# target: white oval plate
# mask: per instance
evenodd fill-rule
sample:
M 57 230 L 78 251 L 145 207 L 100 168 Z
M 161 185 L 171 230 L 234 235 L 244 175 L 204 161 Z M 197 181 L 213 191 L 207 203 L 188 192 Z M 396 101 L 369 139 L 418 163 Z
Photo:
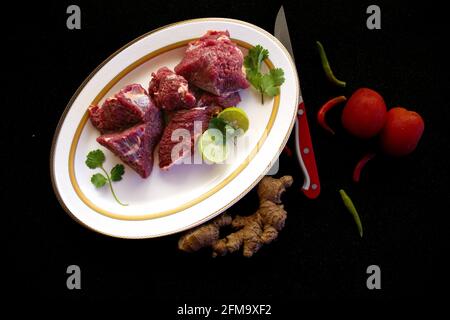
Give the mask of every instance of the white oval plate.
M 206 18 L 176 23 L 148 33 L 131 42 L 112 55 L 89 75 L 71 99 L 62 116 L 55 134 L 51 154 L 51 173 L 54 189 L 60 202 L 67 212 L 79 222 L 87 227 L 103 234 L 124 238 L 148 238 L 172 234 L 200 224 L 214 217 L 236 202 L 252 189 L 272 166 L 286 142 L 294 124 L 299 94 L 299 84 L 295 66 L 286 50 L 278 40 L 257 26 L 237 20 L 217 18 Z M 88 152 L 95 149 L 102 149 L 106 156 L 105 169 L 109 170 L 117 163 L 121 163 L 120 159 L 98 144 L 95 139 L 100 135 L 88 120 L 87 109 L 90 104 L 101 102 L 127 84 L 140 83 L 147 89 L 151 73 L 164 65 L 172 68 L 181 60 L 187 42 L 204 34 L 209 30 L 227 30 L 244 52 L 251 46 L 259 44 L 268 49 L 270 56 L 264 66 L 266 70 L 275 66 L 284 70 L 286 80 L 281 89 L 280 95 L 270 100 L 267 96 L 262 106 L 259 95 L 251 88 L 241 92 L 242 102 L 238 105 L 245 110 L 250 120 L 250 130 L 241 138 L 245 146 L 238 149 L 236 157 L 232 163 L 218 165 L 199 164 L 191 165 L 185 164 L 173 166 L 169 171 L 160 171 L 156 157 L 153 172 L 149 178 L 143 179 L 127 166 L 123 180 L 113 184 L 119 198 L 130 205 L 123 207 L 116 203 L 107 187 L 96 189 L 90 182 L 91 175 L 99 171 L 89 169 L 84 162 Z

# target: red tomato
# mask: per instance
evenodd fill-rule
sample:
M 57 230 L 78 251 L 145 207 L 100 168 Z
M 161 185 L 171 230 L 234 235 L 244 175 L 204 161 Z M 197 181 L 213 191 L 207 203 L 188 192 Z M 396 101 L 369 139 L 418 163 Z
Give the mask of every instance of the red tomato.
M 353 93 L 343 110 L 341 119 L 343 127 L 350 133 L 355 136 L 363 139 L 367 139 L 375 136 L 380 132 L 384 124 L 386 116 L 386 106 L 382 96 L 373 90 L 365 88 L 360 88 Z
M 406 155 L 414 151 L 421 137 L 424 130 L 424 122 L 421 116 L 417 113 L 401 107 L 396 107 L 388 111 L 385 124 L 381 133 L 381 146 L 383 151 L 387 154 L 395 156 L 401 156 Z

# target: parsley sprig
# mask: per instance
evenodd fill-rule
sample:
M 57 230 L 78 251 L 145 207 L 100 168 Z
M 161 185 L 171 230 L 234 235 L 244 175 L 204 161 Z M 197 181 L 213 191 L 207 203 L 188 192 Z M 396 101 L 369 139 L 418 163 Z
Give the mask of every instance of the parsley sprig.
M 244 66 L 246 70 L 247 79 L 253 86 L 256 89 L 261 93 L 261 101 L 264 105 L 264 95 L 270 96 L 272 97 L 278 95 L 280 91 L 280 86 L 285 82 L 284 72 L 281 68 L 277 68 L 271 69 L 268 73 L 262 74 L 260 70 L 262 62 L 269 57 L 269 52 L 260 45 L 257 45 L 249 50 L 247 55 L 244 59 Z
M 104 175 L 101 173 L 97 173 L 91 176 L 91 183 L 97 188 L 103 187 L 104 185 L 108 183 L 112 194 L 115 199 L 120 205 L 125 206 L 129 205 L 121 202 L 117 197 L 113 189 L 112 184 L 113 181 L 121 181 L 125 170 L 124 166 L 122 164 L 118 164 L 112 168 L 109 175 L 102 165 L 105 161 L 105 155 L 101 150 L 97 149 L 92 151 L 88 153 L 85 163 L 91 169 L 95 169 L 99 168 L 103 171 Z

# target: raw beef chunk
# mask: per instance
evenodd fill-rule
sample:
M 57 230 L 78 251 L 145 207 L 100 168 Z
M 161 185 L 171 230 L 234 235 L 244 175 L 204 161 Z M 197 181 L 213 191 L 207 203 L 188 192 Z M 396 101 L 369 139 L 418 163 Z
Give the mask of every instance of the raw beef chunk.
M 194 106 L 196 102 L 194 95 L 189 90 L 188 83 L 185 78 L 175 73 L 166 67 L 161 67 L 156 73 L 152 73 L 152 79 L 149 86 L 149 94 L 154 99 L 155 103 L 159 108 L 170 111 L 185 108 L 190 108 Z
M 154 104 L 147 93 L 147 91 L 139 84 L 132 84 L 127 86 L 121 90 L 116 95 L 117 99 L 125 106 L 131 110 L 133 110 L 140 115 L 144 110 L 144 113 L 142 117 L 143 121 L 148 121 L 147 117 L 148 115 L 147 111 L 152 107 L 154 107 Z
M 159 147 L 159 166 L 163 169 L 167 169 L 179 160 L 180 160 L 193 154 L 194 150 L 195 142 L 199 135 L 207 129 L 210 119 L 215 115 L 220 112 L 221 108 L 219 107 L 206 107 L 198 108 L 199 107 L 188 110 L 184 110 L 174 113 L 169 123 L 166 127 L 162 136 Z M 180 152 L 172 157 L 172 151 L 173 147 L 179 144 L 181 140 L 172 141 L 172 133 L 177 129 L 185 129 L 189 131 L 191 139 L 190 144 L 190 150 L 184 153 L 182 148 L 180 148 Z M 198 121 L 201 122 L 201 132 L 194 132 L 194 122 Z
M 111 131 L 135 124 L 139 121 L 138 117 L 123 106 L 117 99 L 116 97 L 106 99 L 102 106 L 94 105 L 90 105 L 89 110 L 90 118 L 92 123 L 99 131 L 103 133 Z
M 220 106 L 224 108 L 227 108 L 232 106 L 236 106 L 241 100 L 240 96 L 238 92 L 233 92 L 228 94 L 217 96 L 207 92 L 204 92 L 200 97 L 198 100 L 197 105 L 198 107 L 207 106 Z
M 204 36 L 197 40 L 190 42 L 186 51 L 183 59 L 175 68 L 175 72 L 185 78 L 191 83 L 196 86 L 215 95 L 223 95 L 247 88 L 249 84 L 242 69 L 243 61 L 243 54 L 236 44 L 230 40 L 228 31 L 208 31 Z
M 125 87 L 112 97 L 105 100 L 102 106 L 94 105 L 90 106 L 89 111 L 92 124 L 102 133 L 105 133 L 122 130 L 130 127 L 136 124 L 148 121 L 148 117 L 151 116 L 149 112 L 153 108 L 155 108 L 153 103 L 146 91 L 140 84 L 132 84 Z
M 151 173 L 153 166 L 153 152 L 156 145 L 158 144 L 163 128 L 162 118 L 159 110 L 154 107 L 151 116 L 152 120 L 149 122 L 137 125 L 122 132 L 106 134 L 97 138 L 97 142 L 104 146 L 120 158 L 125 163 L 138 173 L 143 178 L 147 178 Z
M 191 85 L 190 90 L 194 95 L 196 99 L 197 103 L 196 102 L 196 107 L 212 106 L 219 106 L 223 108 L 227 108 L 232 106 L 236 106 L 241 100 L 239 92 L 234 92 L 221 95 L 218 96 L 205 91 L 201 89 Z

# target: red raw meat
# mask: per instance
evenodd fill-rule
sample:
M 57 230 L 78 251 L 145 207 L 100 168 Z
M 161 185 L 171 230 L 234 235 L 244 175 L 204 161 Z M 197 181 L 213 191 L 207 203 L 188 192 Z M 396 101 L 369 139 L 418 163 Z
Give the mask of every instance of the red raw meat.
M 154 117 L 153 121 L 134 126 L 122 132 L 106 134 L 97 138 L 97 142 L 104 146 L 120 158 L 125 163 L 138 173 L 143 178 L 147 178 L 151 173 L 153 166 L 153 152 L 155 147 L 159 141 L 163 128 L 162 119 L 158 109 L 158 113 L 153 113 Z
M 204 92 L 200 97 L 198 100 L 197 105 L 198 107 L 207 106 L 220 106 L 224 108 L 233 107 L 231 106 L 236 106 L 241 100 L 240 96 L 238 92 L 234 92 L 224 95 L 217 96 L 207 92 Z
M 232 93 L 250 86 L 242 69 L 243 63 L 243 54 L 236 44 L 230 40 L 228 31 L 208 31 L 204 36 L 197 40 L 190 42 L 186 50 L 184 58 L 175 68 L 175 72 L 183 77 L 196 86 L 215 95 L 222 95 Z
M 194 86 L 191 86 L 190 89 L 194 95 L 196 99 L 197 103 L 196 102 L 196 107 L 212 106 L 219 106 L 223 108 L 227 108 L 232 106 L 236 106 L 241 100 L 239 92 L 234 92 L 222 95 L 217 96 L 203 90 Z
M 162 136 L 159 147 L 159 164 L 160 168 L 165 170 L 168 169 L 177 161 L 193 154 L 196 140 L 200 134 L 204 132 L 208 127 L 209 122 L 212 117 L 221 111 L 221 107 L 203 107 L 201 108 L 197 107 L 192 109 L 179 111 L 173 114 L 169 123 L 166 127 Z M 172 133 L 177 129 L 185 129 L 189 131 L 191 139 L 190 144 L 190 152 L 180 152 L 180 154 L 174 155 L 174 159 L 172 159 L 172 151 L 173 147 L 182 141 L 172 141 Z M 194 122 L 200 121 L 201 123 L 202 130 L 194 135 Z
M 183 77 L 175 73 L 166 67 L 161 67 L 156 73 L 152 73 L 152 79 L 149 85 L 149 94 L 154 99 L 155 103 L 159 108 L 170 111 L 185 108 L 190 108 L 194 106 L 196 102 L 195 96 L 190 92 L 187 80 Z
M 102 106 L 94 105 L 90 106 L 89 111 L 92 124 L 102 133 L 106 133 L 110 132 L 123 130 L 139 123 L 146 122 L 151 115 L 151 110 L 155 108 L 153 103 L 146 91 L 140 84 L 132 84 L 125 87 L 112 97 L 105 100 Z

